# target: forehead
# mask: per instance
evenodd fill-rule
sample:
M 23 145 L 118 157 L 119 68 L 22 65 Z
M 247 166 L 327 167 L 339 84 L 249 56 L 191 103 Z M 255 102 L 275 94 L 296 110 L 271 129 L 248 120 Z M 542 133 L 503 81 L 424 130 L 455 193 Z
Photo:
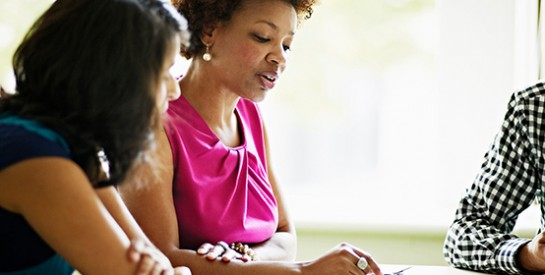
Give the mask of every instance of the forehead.
M 260 22 L 269 22 L 281 28 L 287 28 L 289 31 L 294 32 L 297 25 L 297 15 L 293 6 L 288 2 L 281 0 L 243 0 L 239 8 L 234 12 L 230 23 L 237 24 L 235 23 L 246 24 L 254 24 Z

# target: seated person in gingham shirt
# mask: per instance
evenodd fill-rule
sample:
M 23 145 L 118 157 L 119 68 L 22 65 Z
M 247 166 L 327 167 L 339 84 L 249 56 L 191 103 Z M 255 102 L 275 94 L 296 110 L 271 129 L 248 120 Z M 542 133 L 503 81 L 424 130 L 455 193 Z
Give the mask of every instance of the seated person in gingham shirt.
M 485 157 L 484 161 L 474 182 L 467 190 L 460 202 L 453 222 L 446 236 L 444 247 L 444 257 L 452 266 L 469 269 L 497 273 L 512 274 L 545 273 L 545 218 L 545 198 L 543 192 L 545 188 L 544 168 L 545 138 L 545 83 L 539 83 L 513 94 L 510 100 L 503 124 Z M 520 238 L 512 233 L 518 216 L 537 199 L 542 213 L 540 233 L 532 239 Z

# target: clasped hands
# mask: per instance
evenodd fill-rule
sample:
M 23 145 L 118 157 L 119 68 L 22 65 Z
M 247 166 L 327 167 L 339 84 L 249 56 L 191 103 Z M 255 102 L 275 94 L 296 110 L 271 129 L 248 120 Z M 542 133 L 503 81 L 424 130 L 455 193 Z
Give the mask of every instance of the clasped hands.
M 136 274 L 161 275 L 191 275 L 190 269 L 184 266 L 173 268 L 168 258 L 155 247 L 143 240 L 137 239 L 132 241 L 128 251 L 128 256 L 130 261 L 138 264 Z

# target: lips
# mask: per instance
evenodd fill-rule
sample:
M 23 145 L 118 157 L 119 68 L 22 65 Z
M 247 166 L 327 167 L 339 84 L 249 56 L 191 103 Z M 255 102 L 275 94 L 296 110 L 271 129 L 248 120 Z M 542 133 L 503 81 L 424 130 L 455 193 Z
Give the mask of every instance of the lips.
M 262 85 L 268 89 L 270 89 L 274 88 L 276 80 L 278 79 L 278 73 L 274 72 L 266 72 L 259 74 L 259 75 Z

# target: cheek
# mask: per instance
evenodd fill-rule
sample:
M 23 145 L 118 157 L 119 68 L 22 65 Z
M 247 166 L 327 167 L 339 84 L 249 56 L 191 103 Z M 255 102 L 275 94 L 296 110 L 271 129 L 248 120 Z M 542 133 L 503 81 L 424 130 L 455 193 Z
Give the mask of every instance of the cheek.
M 259 50 L 255 45 L 247 44 L 242 44 L 233 51 L 234 55 L 236 55 L 236 56 L 239 61 L 239 63 L 246 65 L 250 65 L 258 63 L 261 59 L 262 54 Z
M 157 93 L 157 98 L 156 96 L 157 104 L 158 106 L 162 106 L 166 100 L 167 92 L 166 85 L 163 83 L 161 83 L 158 88 Z

